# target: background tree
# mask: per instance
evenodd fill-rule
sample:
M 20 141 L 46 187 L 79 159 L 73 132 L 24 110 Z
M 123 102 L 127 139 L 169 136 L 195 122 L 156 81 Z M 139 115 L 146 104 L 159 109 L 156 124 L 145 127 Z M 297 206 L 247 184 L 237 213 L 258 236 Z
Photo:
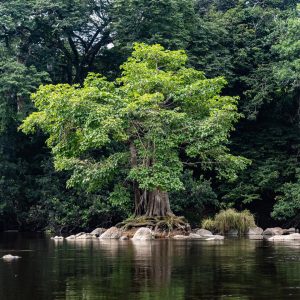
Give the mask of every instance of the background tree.
M 153 0 L 149 1 L 143 0 L 140 1 L 132 0 L 127 1 L 123 0 L 116 0 L 113 4 L 113 18 L 114 38 L 116 46 L 126 46 L 130 49 L 134 41 L 138 42 L 157 43 L 161 44 L 167 48 L 176 49 L 185 49 L 191 40 L 191 36 L 190 32 L 195 24 L 196 20 L 195 8 L 196 0 Z
M 82 80 L 89 70 L 102 68 L 101 59 L 106 51 L 110 38 L 108 27 L 109 19 L 107 12 L 110 5 L 109 1 L 47 1 L 14 1 L 2 1 L 0 8 L 0 114 L 1 127 L 0 132 L 0 172 L 1 184 L 0 209 L 1 217 L 0 228 L 45 229 L 45 228 L 58 230 L 63 227 L 67 230 L 85 227 L 92 227 L 118 221 L 128 214 L 125 207 L 117 207 L 109 201 L 105 190 L 101 195 L 97 194 L 91 196 L 65 189 L 66 174 L 58 174 L 53 171 L 52 160 L 48 150 L 44 148 L 44 136 L 40 133 L 30 140 L 16 129 L 25 115 L 32 111 L 33 106 L 29 96 L 41 83 L 54 82 L 77 82 Z M 86 199 L 78 202 L 77 198 Z M 102 205 L 98 205 L 100 197 Z M 110 214 L 106 213 L 111 210 Z
M 111 41 L 110 32 L 110 16 L 108 13 L 110 6 L 110 0 L 73 0 L 69 1 L 55 0 L 50 2 L 45 0 L 41 1 L 30 0 L 25 2 L 18 0 L 14 0 L 5 2 L 1 4 L 0 13 L 1 19 L 0 34 L 6 48 L 18 47 L 16 54 L 18 61 L 28 65 L 35 65 L 38 61 L 38 68 L 47 70 L 54 82 L 66 82 L 71 83 L 82 82 L 88 72 L 94 70 L 96 57 L 104 53 Z

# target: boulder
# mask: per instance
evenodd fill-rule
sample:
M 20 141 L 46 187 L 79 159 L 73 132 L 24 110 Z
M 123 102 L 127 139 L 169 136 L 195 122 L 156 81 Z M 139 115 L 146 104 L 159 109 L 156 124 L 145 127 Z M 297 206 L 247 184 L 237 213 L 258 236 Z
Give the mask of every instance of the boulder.
M 213 235 L 214 240 L 224 240 L 224 236 L 220 235 Z
M 120 240 L 128 240 L 129 239 L 128 236 L 122 236 L 121 235 Z
M 289 241 L 300 240 L 300 234 L 298 233 L 291 233 L 293 234 L 285 235 L 276 235 L 269 238 L 268 241 L 274 241 L 272 242 L 279 241 L 284 241 L 282 242 Z
M 249 229 L 247 233 L 249 235 L 262 235 L 263 233 L 263 229 L 259 227 L 253 227 L 249 228 Z
M 102 239 L 119 239 L 121 237 L 122 233 L 122 232 L 119 228 L 115 227 L 112 227 L 108 229 L 103 233 L 101 234 L 99 238 Z
M 261 235 L 250 234 L 252 235 L 249 235 L 249 239 L 252 240 L 263 240 L 264 239 L 263 235 L 259 234 Z
M 292 233 L 283 237 L 285 237 L 285 240 L 300 240 L 300 234 L 298 233 Z
M 281 235 L 275 235 L 273 236 L 269 238 L 268 237 L 268 241 L 284 241 L 285 240 L 285 236 Z
M 215 240 L 214 236 L 210 236 L 212 237 L 205 237 L 205 241 L 211 241 Z
M 191 233 L 188 235 L 177 235 L 173 236 L 173 239 L 182 240 L 203 240 L 207 241 L 214 240 L 224 240 L 224 236 L 218 235 L 202 236 L 197 234 Z
M 289 234 L 296 233 L 296 229 L 294 228 L 291 228 L 287 229 L 283 229 L 283 234 L 288 235 Z
M 239 234 L 238 230 L 234 229 L 230 229 L 226 234 L 230 236 L 238 236 L 238 232 Z
M 196 235 L 197 233 L 198 235 L 206 237 L 207 236 L 211 236 L 213 235 L 211 231 L 204 229 L 200 229 L 196 231 Z
M 85 233 L 83 234 L 79 235 L 81 236 L 76 237 L 76 240 L 86 240 L 91 239 L 94 237 L 89 233 Z
M 284 232 L 282 228 L 278 227 L 273 227 L 275 228 L 267 228 L 264 232 L 263 230 L 263 235 L 282 235 L 283 233 Z
M 66 236 L 66 240 L 75 240 L 76 238 L 76 236 L 75 235 L 71 235 L 67 237 Z
M 16 260 L 22 258 L 19 256 L 14 256 L 10 254 L 6 254 L 8 255 L 5 255 L 1 258 L 6 261 L 11 261 Z
M 132 239 L 135 240 L 150 240 L 154 238 L 153 235 L 152 231 L 148 228 L 144 227 L 142 227 L 138 229 L 135 233 Z
M 177 235 L 173 236 L 173 239 L 180 240 L 184 240 L 189 239 L 189 236 L 185 235 Z
M 55 236 L 50 238 L 53 240 L 62 240 L 65 238 L 62 236 Z
M 79 232 L 81 233 L 77 233 L 75 236 L 75 238 L 79 238 L 78 237 L 85 234 L 85 232 Z
M 93 230 L 90 234 L 95 236 L 98 237 L 106 231 L 106 229 L 104 228 L 97 228 Z
M 204 237 L 198 234 L 192 233 L 190 233 L 188 237 L 190 239 L 203 239 L 201 240 L 206 239 Z

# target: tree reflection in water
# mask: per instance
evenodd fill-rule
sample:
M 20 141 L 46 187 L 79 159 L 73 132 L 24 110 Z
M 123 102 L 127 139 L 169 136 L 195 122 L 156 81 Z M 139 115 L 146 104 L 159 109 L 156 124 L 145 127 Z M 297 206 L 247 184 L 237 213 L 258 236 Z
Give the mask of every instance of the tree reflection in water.
M 300 299 L 299 276 L 300 272 L 299 243 L 274 244 L 263 241 L 252 241 L 245 239 L 235 239 L 216 242 L 160 240 L 148 241 L 83 240 L 56 242 L 43 237 L 29 237 L 25 235 L 12 236 L 8 238 L 0 235 L 0 251 L 6 254 L 8 250 L 14 250 L 13 254 L 23 258 L 15 263 L 7 264 L 0 261 L 0 299 L 11 300 L 39 300 L 44 299 L 48 300 L 120 299 L 128 300 L 147 299 L 151 300 L 186 299 L 284 299 L 288 294 L 290 299 Z

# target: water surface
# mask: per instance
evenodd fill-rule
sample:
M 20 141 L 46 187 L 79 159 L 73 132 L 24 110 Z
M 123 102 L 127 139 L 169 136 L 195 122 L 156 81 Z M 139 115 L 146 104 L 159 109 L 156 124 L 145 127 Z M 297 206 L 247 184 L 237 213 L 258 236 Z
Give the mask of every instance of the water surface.
M 155 300 L 182 299 L 300 299 L 300 243 L 295 242 L 288 244 L 274 244 L 263 241 L 256 241 L 245 239 L 233 239 L 222 241 L 179 241 L 157 240 L 150 242 L 112 241 L 54 241 L 42 235 L 34 235 L 11 233 L 0 234 L 0 256 L 9 253 L 23 257 L 18 261 L 8 263 L 0 260 L 0 300 L 37 300 L 50 299 L 60 300 L 64 299 L 73 300 L 114 299 L 128 300 L 143 299 Z

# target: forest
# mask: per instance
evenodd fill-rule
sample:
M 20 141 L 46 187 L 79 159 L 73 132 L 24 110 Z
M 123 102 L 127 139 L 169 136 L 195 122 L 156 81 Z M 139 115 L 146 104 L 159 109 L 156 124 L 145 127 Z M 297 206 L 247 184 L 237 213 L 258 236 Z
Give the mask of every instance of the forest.
M 250 211 L 259 226 L 297 226 L 300 222 L 300 55 L 300 6 L 296 0 L 17 0 L 5 0 L 0 2 L 0 230 L 72 232 L 113 225 L 133 215 L 167 215 L 172 212 L 177 216 L 184 216 L 192 226 L 199 226 L 202 220 L 225 208 Z

